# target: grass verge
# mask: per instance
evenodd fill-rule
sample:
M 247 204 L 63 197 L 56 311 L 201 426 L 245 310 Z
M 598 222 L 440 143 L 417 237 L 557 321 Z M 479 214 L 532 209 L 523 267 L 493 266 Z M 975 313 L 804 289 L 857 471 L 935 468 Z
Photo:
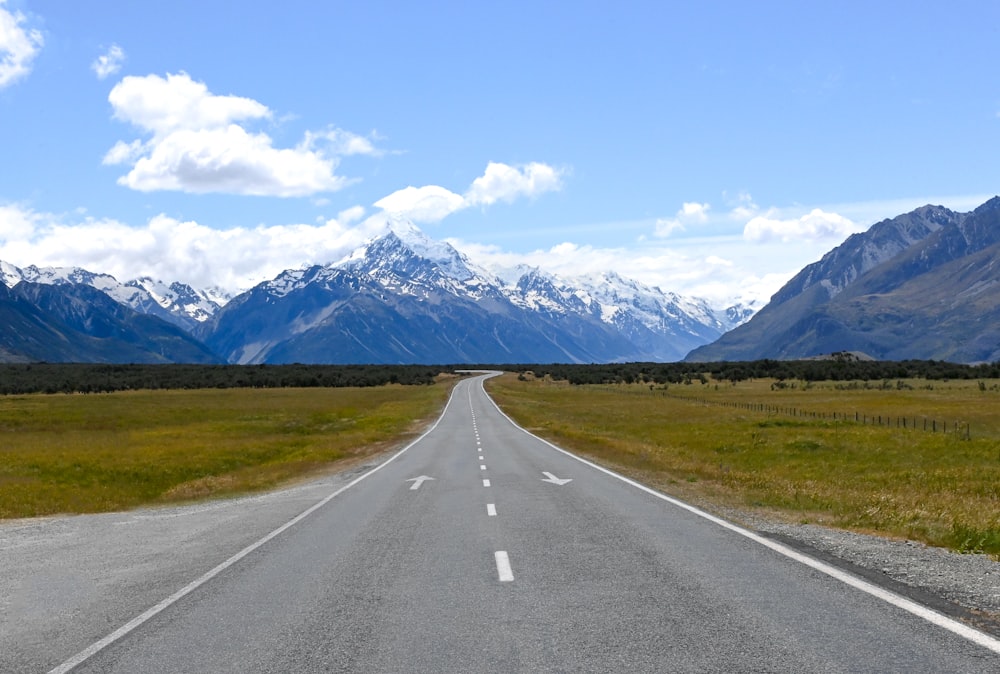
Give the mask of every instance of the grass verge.
M 908 538 L 963 552 L 984 552 L 1000 556 L 1000 392 L 975 382 L 936 382 L 929 388 L 916 381 L 890 390 L 819 384 L 806 387 L 772 389 L 770 380 L 720 385 L 671 386 L 668 391 L 651 390 L 648 385 L 574 386 L 545 380 L 523 381 L 510 374 L 487 383 L 492 396 L 519 423 L 542 436 L 671 493 L 706 504 L 760 511 L 792 521 L 817 523 L 887 536 Z M 959 434 L 866 425 L 844 420 L 857 409 L 871 415 L 958 420 L 971 426 L 971 440 Z M 839 412 L 838 421 L 752 410 L 738 403 L 793 407 L 801 412 Z
M 0 397 L 0 518 L 28 517 L 60 513 L 102 512 L 262 490 L 323 471 L 333 465 L 367 456 L 416 432 L 416 420 L 427 419 L 441 408 L 451 388 L 447 383 L 430 386 L 391 386 L 354 388 L 261 389 L 138 391 L 92 395 L 32 395 Z

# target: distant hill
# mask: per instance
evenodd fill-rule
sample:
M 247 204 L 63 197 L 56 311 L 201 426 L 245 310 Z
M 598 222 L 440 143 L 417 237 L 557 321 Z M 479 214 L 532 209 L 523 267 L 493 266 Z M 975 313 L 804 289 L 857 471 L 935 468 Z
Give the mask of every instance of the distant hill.
M 927 206 L 872 226 L 867 232 L 856 234 L 796 275 L 752 319 L 708 345 L 694 349 L 685 359 L 691 362 L 704 361 L 806 358 L 839 351 L 856 351 L 881 360 L 929 359 L 968 363 L 1000 361 L 1000 197 L 995 197 L 970 213 L 957 213 L 939 206 Z

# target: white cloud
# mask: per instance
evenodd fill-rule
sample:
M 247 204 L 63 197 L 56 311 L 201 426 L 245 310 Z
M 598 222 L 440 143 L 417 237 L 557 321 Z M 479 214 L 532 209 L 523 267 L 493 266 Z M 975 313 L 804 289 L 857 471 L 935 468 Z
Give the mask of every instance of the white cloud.
M 469 205 L 490 205 L 498 201 L 512 201 L 520 197 L 534 197 L 546 192 L 561 189 L 561 172 L 546 164 L 535 162 L 520 167 L 516 167 L 501 163 L 489 162 L 484 175 L 474 180 L 472 184 L 465 194 L 465 198 Z
M 105 53 L 100 55 L 91 65 L 91 69 L 94 71 L 98 78 L 102 80 L 113 74 L 117 73 L 121 68 L 125 58 L 124 50 L 118 44 L 112 44 Z
M 347 209 L 341 218 L 314 225 L 302 224 L 214 229 L 193 221 L 183 221 L 163 215 L 154 216 L 143 226 L 130 226 L 114 220 L 86 218 L 77 220 L 55 214 L 39 213 L 18 205 L 0 205 L 0 260 L 19 266 L 76 266 L 113 275 L 122 282 L 145 275 L 167 281 L 177 280 L 202 288 L 220 287 L 232 292 L 246 289 L 285 270 L 311 264 L 324 264 L 342 258 L 384 228 L 384 222 L 374 219 L 351 224 L 362 215 L 357 208 Z
M 195 193 L 221 192 L 234 194 L 295 197 L 339 190 L 351 181 L 335 174 L 341 154 L 378 154 L 370 140 L 336 129 L 307 134 L 302 143 L 293 148 L 276 148 L 267 133 L 249 131 L 242 123 L 272 119 L 272 112 L 264 105 L 250 98 L 212 94 L 204 83 L 194 81 L 185 73 L 166 75 L 126 76 L 108 94 L 116 119 L 132 124 L 152 137 L 148 140 L 118 141 L 105 155 L 104 164 L 132 164 L 132 169 L 118 180 L 119 184 L 141 191 L 171 190 Z
M 223 128 L 238 121 L 271 117 L 271 113 L 267 107 L 252 99 L 230 95 L 224 96 L 212 94 L 204 83 L 194 81 L 184 72 L 177 74 L 168 74 L 165 79 L 157 75 L 139 76 L 127 76 L 114 86 L 109 95 L 109 101 L 114 109 L 115 118 L 135 125 L 160 137 L 178 130 L 195 130 Z
M 499 201 L 509 202 L 521 197 L 535 197 L 543 193 L 561 189 L 562 171 L 542 163 L 534 162 L 520 167 L 494 162 L 489 162 L 483 176 L 476 178 L 463 196 L 439 186 L 433 185 L 418 187 L 410 186 L 395 192 L 378 201 L 373 205 L 393 215 L 410 219 L 416 222 L 430 223 L 438 222 L 452 213 L 477 205 L 487 206 Z
M 760 209 L 753 200 L 751 195 L 745 191 L 739 192 L 734 200 L 730 200 L 727 193 L 723 192 L 723 198 L 730 202 L 731 209 L 729 213 L 729 217 L 734 220 L 740 220 L 745 221 L 753 217 L 758 214 Z
M 0 242 L 23 240 L 31 237 L 38 227 L 41 220 L 40 216 L 30 210 L 14 205 L 0 205 Z
M 665 238 L 678 231 L 686 231 L 687 224 L 703 224 L 708 221 L 708 212 L 711 208 L 709 203 L 684 202 L 674 218 L 658 218 L 655 224 L 654 237 Z
M 340 156 L 363 155 L 379 157 L 385 154 L 383 150 L 376 148 L 371 138 L 357 135 L 345 130 L 334 128 L 330 128 L 321 132 L 307 132 L 304 140 L 300 147 L 309 150 L 324 143 L 331 153 Z
M 3 8 L 7 0 L 0 0 L 0 88 L 5 87 L 26 76 L 30 71 L 32 62 L 44 43 L 43 35 L 39 30 L 25 28 L 26 17 L 20 12 L 12 12 Z
M 707 213 L 710 209 L 709 203 L 685 202 L 678 214 L 689 221 L 703 223 L 707 221 L 708 217 Z
M 756 242 L 776 240 L 784 242 L 791 242 L 805 240 L 832 239 L 842 240 L 849 235 L 862 229 L 850 220 L 836 213 L 829 213 L 817 208 L 806 214 L 797 218 L 779 219 L 767 214 L 754 217 L 745 225 L 743 234 L 744 240 Z
M 332 174 L 336 162 L 315 152 L 274 148 L 266 134 L 251 134 L 238 125 L 232 124 L 225 128 L 197 130 L 179 130 L 169 134 L 136 160 L 131 171 L 119 179 L 118 183 L 140 191 L 175 190 L 196 193 L 220 192 L 236 194 L 289 197 L 310 195 L 320 192 L 338 190 L 347 183 L 346 179 Z M 115 152 L 120 146 L 116 145 L 111 152 Z M 106 156 L 107 163 L 114 156 Z
M 393 215 L 410 219 L 416 222 L 433 223 L 441 220 L 452 213 L 465 208 L 469 205 L 463 197 L 439 186 L 430 185 L 417 188 L 412 186 L 399 190 L 375 202 L 374 206 L 383 210 Z

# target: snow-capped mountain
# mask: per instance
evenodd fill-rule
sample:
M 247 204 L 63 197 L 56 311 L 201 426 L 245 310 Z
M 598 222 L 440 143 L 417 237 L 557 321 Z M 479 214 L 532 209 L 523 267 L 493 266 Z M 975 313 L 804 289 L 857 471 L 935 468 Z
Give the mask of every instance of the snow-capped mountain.
M 609 273 L 568 281 L 529 267 L 503 277 L 477 265 L 449 244 L 433 240 L 409 223 L 393 223 L 390 229 L 334 264 L 288 271 L 234 299 L 197 330 L 209 345 L 233 362 L 557 362 L 601 362 L 631 360 L 677 360 L 693 347 L 713 341 L 727 326 L 705 302 L 662 292 Z
M 446 242 L 433 240 L 408 221 L 389 221 L 384 232 L 332 264 L 287 270 L 235 298 L 144 277 L 122 283 L 112 276 L 73 267 L 19 268 L 0 262 L 0 275 L 8 288 L 23 282 L 53 286 L 89 286 L 136 312 L 167 320 L 187 330 L 224 358 L 237 363 L 285 362 L 390 363 L 604 362 L 634 360 L 679 360 L 694 347 L 711 342 L 745 316 L 714 311 L 705 301 L 664 292 L 610 272 L 565 279 L 530 266 L 496 272 L 480 266 Z
M 140 313 L 156 316 L 190 331 L 195 326 L 211 317 L 228 298 L 224 293 L 195 290 L 188 285 L 176 282 L 168 284 L 145 277 L 122 283 L 111 275 L 91 272 L 77 267 L 38 267 L 33 265 L 23 268 L 0 262 L 0 271 L 5 286 L 12 287 L 21 281 L 49 285 L 86 285 L 101 291 L 118 302 Z

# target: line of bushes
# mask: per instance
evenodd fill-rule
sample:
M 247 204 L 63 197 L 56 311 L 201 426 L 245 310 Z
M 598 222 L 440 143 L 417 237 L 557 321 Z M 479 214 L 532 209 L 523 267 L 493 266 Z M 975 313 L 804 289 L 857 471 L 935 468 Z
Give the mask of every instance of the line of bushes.
M 261 388 L 336 387 L 368 387 L 388 384 L 419 385 L 432 384 L 442 371 L 440 367 L 417 365 L 307 365 L 301 364 L 279 365 L 109 364 L 32 363 L 0 365 L 0 394 L 55 393 L 99 393 L 128 390 L 153 389 Z
M 785 361 L 768 359 L 741 362 L 685 363 L 621 363 L 597 365 L 560 364 L 507 366 L 506 369 L 518 372 L 532 372 L 537 376 L 547 375 L 556 380 L 565 380 L 572 384 L 607 384 L 626 383 L 675 384 L 696 381 L 707 382 L 708 377 L 716 381 L 735 382 L 756 379 L 819 381 L 881 381 L 921 378 L 929 380 L 966 379 L 1000 379 L 1000 363 L 967 365 L 928 360 L 884 361 L 866 361 L 845 357 L 820 360 Z

